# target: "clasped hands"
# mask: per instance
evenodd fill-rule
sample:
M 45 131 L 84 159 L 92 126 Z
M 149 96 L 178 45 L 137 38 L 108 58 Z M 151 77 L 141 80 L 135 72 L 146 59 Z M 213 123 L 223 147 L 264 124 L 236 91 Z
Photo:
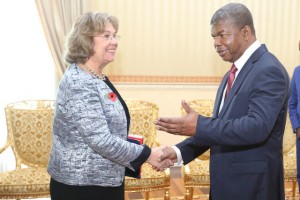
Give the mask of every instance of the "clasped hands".
M 183 100 L 182 102 L 182 106 L 185 110 L 187 114 L 185 116 L 174 118 L 159 117 L 154 123 L 156 126 L 157 130 L 164 131 L 176 135 L 193 136 L 195 135 L 198 117 L 198 113 L 196 112 Z M 152 165 L 153 169 L 157 171 L 162 171 L 169 167 L 174 165 L 177 161 L 177 156 L 176 152 L 172 147 L 166 146 L 161 146 L 159 147 L 153 148 L 150 156 L 146 162 Z
M 151 154 L 147 160 L 146 162 L 152 165 L 152 168 L 157 171 L 163 171 L 167 168 L 174 165 L 177 161 L 177 157 L 176 153 L 171 147 L 165 146 L 159 146 L 161 147 L 152 148 L 151 153 Z

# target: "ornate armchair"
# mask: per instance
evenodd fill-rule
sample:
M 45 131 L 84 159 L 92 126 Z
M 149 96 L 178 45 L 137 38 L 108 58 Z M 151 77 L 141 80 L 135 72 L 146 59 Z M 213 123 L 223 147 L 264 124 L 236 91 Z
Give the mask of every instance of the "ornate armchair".
M 209 169 L 209 165 L 210 151 L 208 150 L 203 154 L 198 157 L 198 158 L 186 165 L 182 168 L 182 173 L 185 189 L 185 200 L 191 200 L 193 199 L 194 191 L 194 187 L 202 188 L 203 187 L 208 187 L 210 184 Z M 214 100 L 208 99 L 201 99 L 197 100 L 193 100 L 188 102 L 188 103 L 195 111 L 204 116 L 208 117 L 212 116 Z M 186 114 L 185 109 L 181 108 L 183 116 L 184 115 Z
M 46 169 L 48 162 L 51 146 L 52 137 L 51 139 L 52 130 L 54 107 L 54 101 L 34 100 L 30 101 L 24 101 L 8 104 L 5 109 L 8 134 L 7 143 L 3 148 L 0 148 L 0 153 L 11 146 L 16 160 L 16 169 L 6 172 L 0 173 L 0 199 L 20 199 L 49 197 L 49 187 L 50 177 L 47 172 Z M 22 166 L 26 164 L 26 168 Z
M 193 199 L 194 193 L 194 188 L 196 187 L 201 188 L 205 188 L 209 187 L 210 183 L 209 172 L 209 163 L 210 151 L 208 150 L 193 161 L 183 167 L 181 171 L 185 188 L 185 198 L 186 200 Z M 195 111 L 204 116 L 210 117 L 212 116 L 214 101 L 213 99 L 197 99 L 199 100 L 194 100 L 187 102 Z M 186 114 L 185 110 L 181 107 L 182 115 Z
M 144 143 L 150 147 L 159 146 L 159 144 L 156 138 L 156 130 L 155 126 L 153 122 L 158 116 L 158 107 L 154 103 L 138 100 L 125 100 L 129 110 L 131 118 L 130 133 L 133 134 L 142 135 L 144 139 Z M 165 192 L 164 200 L 169 200 L 170 176 L 170 172 L 168 168 L 163 172 L 157 172 L 148 164 L 143 164 L 141 172 L 141 179 L 137 179 L 128 177 L 125 178 L 125 192 L 145 192 L 145 199 L 149 199 L 149 191 L 164 190 Z
M 296 137 L 293 131 L 289 117 L 289 115 L 287 115 L 286 125 L 283 140 L 283 151 L 284 171 L 284 177 L 285 183 L 291 183 L 291 187 L 292 186 L 290 191 L 287 191 L 289 187 L 285 187 L 286 189 L 286 195 L 291 191 L 291 195 L 295 200 L 296 194 L 297 178 L 297 174 L 296 153 L 296 144 L 295 146 Z

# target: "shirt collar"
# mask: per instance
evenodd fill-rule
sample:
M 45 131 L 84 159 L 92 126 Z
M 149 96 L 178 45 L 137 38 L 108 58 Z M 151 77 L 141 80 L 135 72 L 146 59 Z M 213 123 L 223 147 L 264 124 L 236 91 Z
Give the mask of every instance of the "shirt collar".
M 240 71 L 250 57 L 261 45 L 259 41 L 257 40 L 252 44 L 250 45 L 239 59 L 235 62 L 234 63 L 236 67 L 238 70 L 239 73 Z

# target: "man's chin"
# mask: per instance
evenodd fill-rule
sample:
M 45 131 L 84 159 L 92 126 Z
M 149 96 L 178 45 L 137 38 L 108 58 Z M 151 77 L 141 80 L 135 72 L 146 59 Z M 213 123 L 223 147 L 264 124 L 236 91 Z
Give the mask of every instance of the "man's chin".
M 222 60 L 226 62 L 230 62 L 230 59 L 229 59 L 225 57 L 221 57 Z
M 226 62 L 232 62 L 233 58 L 229 56 L 223 55 L 225 56 L 221 56 L 221 59 Z

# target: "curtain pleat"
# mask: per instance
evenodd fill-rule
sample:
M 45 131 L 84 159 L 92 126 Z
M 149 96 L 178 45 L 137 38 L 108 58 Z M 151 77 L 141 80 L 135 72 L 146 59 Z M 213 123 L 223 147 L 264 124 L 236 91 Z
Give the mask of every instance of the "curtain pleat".
M 36 0 L 37 7 L 48 44 L 54 60 L 58 74 L 61 78 L 66 68 L 66 65 L 63 60 L 65 38 L 68 32 L 71 30 L 73 22 L 83 13 L 82 0 Z

